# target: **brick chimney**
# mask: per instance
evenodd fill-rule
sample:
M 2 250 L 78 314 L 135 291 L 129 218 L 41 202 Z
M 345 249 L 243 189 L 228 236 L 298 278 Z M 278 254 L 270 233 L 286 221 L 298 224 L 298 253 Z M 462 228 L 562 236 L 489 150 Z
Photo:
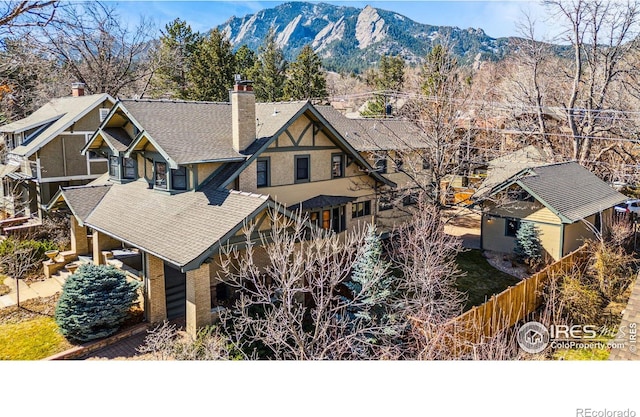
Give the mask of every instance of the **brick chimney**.
M 256 137 L 255 94 L 250 81 L 241 81 L 237 76 L 233 91 L 230 91 L 230 100 L 232 108 L 232 130 L 233 148 L 238 152 L 243 151 L 255 141 Z
M 84 94 L 85 84 L 81 82 L 73 82 L 71 88 L 72 86 L 72 95 L 73 97 L 77 97 L 84 96 Z

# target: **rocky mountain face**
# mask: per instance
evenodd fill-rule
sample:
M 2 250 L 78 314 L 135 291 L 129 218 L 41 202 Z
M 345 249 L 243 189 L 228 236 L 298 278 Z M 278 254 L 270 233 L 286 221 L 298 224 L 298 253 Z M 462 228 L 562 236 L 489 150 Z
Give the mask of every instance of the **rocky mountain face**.
M 492 38 L 486 35 L 482 29 L 461 29 L 456 27 L 434 26 L 419 23 L 397 13 L 368 6 L 362 9 L 321 3 L 290 2 L 243 17 L 232 17 L 218 28 L 227 34 L 234 45 L 238 47 L 245 44 L 256 51 L 262 43 L 269 28 L 273 25 L 277 34 L 277 40 L 288 60 L 293 60 L 303 46 L 309 43 L 321 57 L 327 69 L 337 71 L 360 71 L 378 61 L 381 54 L 400 55 L 408 62 L 417 63 L 423 58 L 435 43 L 444 41 L 449 44 L 462 63 L 472 63 L 479 60 L 498 60 L 507 53 L 509 38 Z

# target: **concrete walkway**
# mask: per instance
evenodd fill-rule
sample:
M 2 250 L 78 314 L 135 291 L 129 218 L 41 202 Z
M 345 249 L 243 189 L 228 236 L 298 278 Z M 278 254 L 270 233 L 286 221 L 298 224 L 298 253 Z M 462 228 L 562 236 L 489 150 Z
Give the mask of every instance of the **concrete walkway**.
M 446 222 L 444 228 L 445 233 L 451 235 L 459 237 L 462 241 L 462 247 L 470 249 L 480 249 L 480 224 L 481 218 L 480 214 L 471 211 L 465 208 L 458 209 L 453 209 L 445 210 L 443 218 Z
M 26 283 L 22 280 L 18 280 L 19 284 L 19 293 L 21 302 L 31 299 L 41 297 L 48 297 L 53 295 L 62 291 L 62 286 L 67 276 L 71 275 L 68 272 L 62 271 L 60 273 L 55 275 L 51 278 L 29 284 Z M 0 308 L 12 306 L 17 304 L 16 280 L 12 278 L 7 278 L 2 282 L 10 288 L 10 292 L 6 295 L 0 296 Z

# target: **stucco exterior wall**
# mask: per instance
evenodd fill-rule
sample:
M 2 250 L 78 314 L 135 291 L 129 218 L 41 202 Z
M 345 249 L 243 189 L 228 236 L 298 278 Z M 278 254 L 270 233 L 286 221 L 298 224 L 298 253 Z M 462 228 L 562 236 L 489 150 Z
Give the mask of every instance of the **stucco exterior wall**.
M 204 181 L 217 169 L 223 164 L 221 163 L 204 163 L 198 164 L 193 165 L 193 169 L 196 174 L 196 186 Z M 194 184 L 193 179 L 190 183 Z
M 41 176 L 44 178 L 57 177 L 61 177 L 65 176 L 65 172 L 63 164 L 64 160 L 63 146 L 61 137 L 57 137 L 50 142 L 37 152 L 40 159 L 41 169 Z
M 86 175 L 88 174 L 87 165 L 87 157 L 81 154 L 80 152 L 85 145 L 85 135 L 75 135 L 71 136 L 65 135 L 63 137 L 66 163 L 66 171 L 65 176 L 75 176 Z
M 578 220 L 578 222 L 571 224 L 565 226 L 563 253 L 565 255 L 577 249 L 584 244 L 586 240 L 595 238 L 594 234 L 584 222 Z M 594 225 L 596 221 L 596 215 L 592 215 L 585 219 L 587 221 L 592 225 Z
M 113 107 L 109 101 L 105 100 L 102 104 L 98 106 L 88 113 L 82 118 L 76 122 L 73 126 L 73 131 L 95 131 L 100 124 L 99 111 L 100 108 L 105 108 L 110 109 Z
M 486 214 L 482 216 L 482 249 L 505 253 L 512 253 L 516 244 L 516 237 L 506 236 L 506 218 L 494 217 Z M 561 235 L 562 225 L 558 224 L 535 223 L 542 246 L 547 255 L 556 260 L 562 258 L 561 249 Z

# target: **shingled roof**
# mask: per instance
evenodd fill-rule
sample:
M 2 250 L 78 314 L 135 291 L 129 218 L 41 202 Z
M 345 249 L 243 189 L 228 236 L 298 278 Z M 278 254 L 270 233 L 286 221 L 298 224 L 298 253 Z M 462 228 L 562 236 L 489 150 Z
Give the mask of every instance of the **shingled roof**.
M 120 152 L 125 152 L 132 141 L 127 132 L 122 128 L 105 128 L 101 130 L 102 137 L 108 142 L 111 147 Z
M 359 152 L 368 151 L 422 149 L 428 147 L 430 142 L 422 130 L 414 123 L 408 120 L 394 119 L 350 119 L 331 106 L 316 106 L 317 109 L 330 124 Z
M 627 200 L 626 196 L 616 191 L 588 170 L 576 162 L 566 162 L 535 167 L 522 170 L 519 174 L 504 183 L 500 189 L 503 189 L 512 184 L 520 185 L 524 189 L 562 219 L 563 223 L 572 223 L 612 207 Z
M 43 129 L 22 145 L 17 147 L 10 152 L 12 153 L 24 156 L 30 156 L 93 109 L 105 101 L 116 102 L 113 98 L 107 94 L 95 94 L 77 97 L 64 97 L 51 100 L 33 113 L 25 118 L 0 127 L 0 132 L 15 133 L 23 132 L 37 128 Z
M 183 164 L 207 161 L 244 158 L 241 154 L 235 151 L 232 146 L 231 107 L 229 103 L 198 102 L 192 101 L 146 100 L 120 100 L 127 112 L 138 122 L 140 129 L 144 130 L 170 158 L 178 164 Z
M 90 186 L 62 188 L 61 194 L 74 214 L 82 219 L 85 225 L 152 254 L 179 267 L 184 267 L 193 262 L 201 261 L 210 256 L 209 250 L 223 240 L 229 237 L 249 219 L 269 205 L 269 196 L 234 191 L 216 190 L 210 187 L 200 191 L 188 192 L 172 195 L 150 189 L 144 179 L 125 184 L 94 187 Z
M 110 189 L 111 184 L 106 185 L 92 186 L 84 186 L 68 187 L 60 189 L 49 204 L 51 206 L 58 204 L 64 200 L 69 208 L 79 221 L 82 226 L 89 215 L 98 205 L 102 199 Z

